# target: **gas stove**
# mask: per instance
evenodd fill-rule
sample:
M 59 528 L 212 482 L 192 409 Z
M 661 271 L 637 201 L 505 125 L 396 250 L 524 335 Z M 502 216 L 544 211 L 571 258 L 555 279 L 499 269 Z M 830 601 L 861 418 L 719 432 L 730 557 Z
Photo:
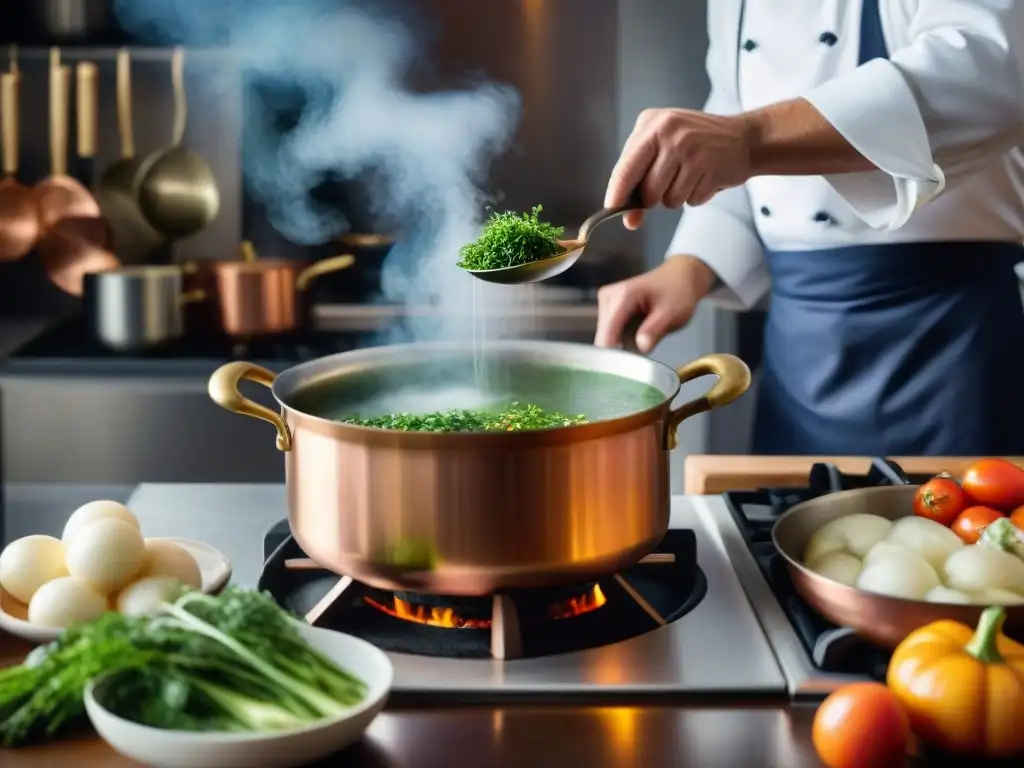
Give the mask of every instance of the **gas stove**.
M 875 486 L 926 482 L 927 477 L 908 476 L 895 462 L 876 458 L 867 466 L 863 475 L 843 474 L 835 465 L 823 463 L 812 466 L 806 487 L 772 488 L 749 492 L 728 492 L 720 497 L 697 497 L 696 506 L 717 530 L 737 574 L 780 663 L 792 696 L 797 699 L 820 699 L 842 684 L 863 679 L 883 680 L 890 655 L 863 641 L 849 628 L 837 627 L 821 617 L 797 594 L 783 562 L 771 540 L 771 530 L 777 517 L 798 503 L 837 491 Z
M 592 583 L 473 598 L 381 591 L 324 570 L 307 559 L 284 521 L 273 526 L 264 538 L 265 563 L 258 586 L 313 624 L 362 637 L 388 652 L 396 667 L 394 694 L 399 698 L 460 702 L 501 702 L 521 698 L 549 703 L 568 701 L 593 703 L 701 696 L 785 697 L 785 682 L 724 553 L 682 496 L 674 498 L 671 528 L 658 549 L 630 570 Z

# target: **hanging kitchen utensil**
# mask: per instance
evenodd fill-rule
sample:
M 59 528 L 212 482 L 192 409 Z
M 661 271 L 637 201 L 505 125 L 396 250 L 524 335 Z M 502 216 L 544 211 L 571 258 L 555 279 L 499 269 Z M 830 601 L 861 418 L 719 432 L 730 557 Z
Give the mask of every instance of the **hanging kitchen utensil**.
M 560 275 L 574 265 L 582 255 L 592 233 L 601 224 L 631 210 L 639 210 L 644 208 L 641 192 L 638 187 L 631 195 L 625 206 L 600 210 L 589 217 L 580 228 L 576 239 L 559 241 L 563 251 L 554 256 L 510 267 L 485 270 L 465 270 L 477 278 L 492 283 L 508 285 L 538 282 Z
M 137 265 L 84 275 L 84 305 L 93 335 L 108 348 L 124 352 L 149 350 L 180 339 L 185 333 L 185 309 L 187 305 L 202 301 L 207 297 L 203 291 L 186 291 L 184 287 L 184 268 L 172 265 Z
M 128 48 L 120 48 L 116 60 L 116 91 L 117 119 L 121 144 L 121 157 L 105 170 L 95 190 L 98 203 L 111 228 L 114 250 L 122 264 L 137 264 L 147 262 L 167 253 L 169 245 L 166 239 L 149 224 L 138 205 L 135 184 L 144 158 L 136 157 L 132 111 L 131 58 Z
M 0 261 L 18 260 L 32 249 L 39 237 L 39 223 L 35 198 L 32 189 L 21 184 L 17 177 L 19 170 L 19 76 L 15 71 L 0 76 L 0 118 L 2 125 L 4 179 L 0 184 Z
M 184 81 L 184 51 L 179 48 L 172 53 L 172 81 L 175 103 L 175 119 L 172 146 L 144 163 L 137 181 L 137 196 L 140 208 L 150 225 L 168 238 L 184 238 L 199 232 L 215 218 L 219 210 L 220 198 L 216 180 L 207 162 L 198 154 L 182 146 L 187 122 L 187 100 Z
M 750 386 L 750 371 L 739 358 L 714 353 L 675 369 L 620 350 L 561 342 L 501 340 L 481 346 L 470 342 L 428 342 L 366 348 L 313 360 L 277 374 L 247 362 L 232 362 L 215 371 L 207 386 L 212 399 L 223 408 L 272 423 L 286 466 L 291 531 L 305 554 L 332 571 L 382 589 L 424 591 L 445 595 L 489 595 L 513 589 L 585 583 L 630 567 L 656 547 L 668 528 L 670 499 L 669 452 L 676 444 L 676 433 L 685 418 L 730 404 Z M 430 399 L 425 411 L 464 408 L 477 395 L 482 403 L 518 401 L 569 414 L 583 413 L 591 423 L 549 429 L 481 432 L 409 432 L 352 425 L 340 420 L 352 415 L 372 416 L 409 410 L 410 398 Z M 682 384 L 705 375 L 719 377 L 704 394 L 673 408 Z M 265 407 L 242 395 L 238 386 L 246 380 L 270 386 L 278 408 Z
M 110 250 L 110 232 L 95 200 L 81 183 L 66 175 L 68 116 L 68 96 L 70 85 L 70 70 L 66 67 L 52 66 L 55 60 L 51 58 L 51 155 L 52 175 L 38 186 L 37 199 L 40 209 L 42 237 L 37 248 L 37 254 L 50 280 L 64 292 L 78 296 L 82 295 L 84 275 L 117 267 L 121 264 Z M 95 67 L 85 69 L 82 84 L 87 97 L 78 101 L 81 148 L 88 150 L 96 146 L 97 115 Z
M 230 337 L 249 338 L 284 333 L 296 329 L 305 318 L 308 307 L 305 297 L 307 289 L 316 278 L 346 269 L 356 261 L 352 255 L 341 255 L 307 264 L 296 260 L 258 258 L 250 241 L 240 244 L 240 259 L 197 263 L 198 274 L 196 285 L 200 287 L 212 285 L 219 304 L 219 320 L 222 331 Z M 205 278 L 204 274 L 210 274 L 212 278 Z
M 49 230 L 56 222 L 65 217 L 95 217 L 100 215 L 98 204 L 87 188 L 67 174 L 67 153 L 70 81 L 70 72 L 67 67 L 61 67 L 59 49 L 53 48 L 50 57 L 49 86 L 51 175 L 35 186 L 34 190 L 42 234 Z

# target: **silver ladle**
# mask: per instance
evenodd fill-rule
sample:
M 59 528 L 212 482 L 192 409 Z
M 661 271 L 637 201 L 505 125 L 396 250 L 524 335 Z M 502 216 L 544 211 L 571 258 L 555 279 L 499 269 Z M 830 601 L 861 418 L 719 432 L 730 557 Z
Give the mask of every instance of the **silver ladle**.
M 593 230 L 603 223 L 632 210 L 640 210 L 644 208 L 641 192 L 639 188 L 632 192 L 625 206 L 601 209 L 586 219 L 580 228 L 577 238 L 572 240 L 560 240 L 559 244 L 565 249 L 554 256 L 514 266 L 485 270 L 465 270 L 480 280 L 497 284 L 510 285 L 538 282 L 557 276 L 572 267 L 581 257 Z

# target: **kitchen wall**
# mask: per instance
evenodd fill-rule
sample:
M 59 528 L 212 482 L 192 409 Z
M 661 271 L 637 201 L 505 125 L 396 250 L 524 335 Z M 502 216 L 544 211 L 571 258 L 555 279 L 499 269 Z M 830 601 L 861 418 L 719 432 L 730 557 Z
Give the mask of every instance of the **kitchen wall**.
M 541 201 L 555 220 L 580 221 L 601 202 L 608 173 L 638 113 L 647 106 L 700 107 L 708 90 L 702 64 L 706 48 L 705 3 L 692 0 L 494 0 L 472 4 L 459 0 L 418 0 L 433 24 L 438 54 L 429 61 L 436 84 L 444 85 L 475 70 L 519 88 L 524 102 L 524 116 L 513 149 L 495 168 L 492 182 L 509 208 L 526 208 Z M 5 477 L 17 481 L 137 482 L 147 480 L 270 480 L 281 476 L 281 461 L 262 424 L 218 411 L 206 401 L 205 382 L 198 377 L 70 375 L 56 370 L 48 376 L 1 378 Z M 240 89 L 226 51 L 190 51 L 186 60 L 191 105 L 187 142 L 210 160 L 221 184 L 223 209 L 215 225 L 179 247 L 181 258 L 217 258 L 233 252 L 243 228 L 259 227 L 242 219 Z M 137 145 L 142 153 L 162 146 L 170 132 L 169 52 L 165 49 L 139 49 L 134 66 Z M 609 224 L 595 248 L 588 248 L 587 260 L 609 264 L 621 275 L 635 274 L 661 261 L 679 214 L 656 211 L 639 234 Z M 23 152 L 26 180 L 46 174 L 46 49 L 23 51 L 24 86 Z M 746 417 L 742 406 L 687 421 L 673 456 L 673 487 L 680 490 L 685 454 L 710 450 L 740 452 L 746 449 Z M 653 356 L 671 365 L 734 347 L 734 317 L 705 306 L 687 328 L 665 339 Z M 37 308 L 73 310 L 75 305 L 54 294 L 28 261 L 0 274 L 0 317 L 18 301 Z M 118 155 L 113 95 L 113 48 L 66 50 L 67 63 L 87 58 L 101 64 L 102 141 L 99 169 Z M 704 381 L 687 385 L 682 396 L 691 398 L 709 385 Z

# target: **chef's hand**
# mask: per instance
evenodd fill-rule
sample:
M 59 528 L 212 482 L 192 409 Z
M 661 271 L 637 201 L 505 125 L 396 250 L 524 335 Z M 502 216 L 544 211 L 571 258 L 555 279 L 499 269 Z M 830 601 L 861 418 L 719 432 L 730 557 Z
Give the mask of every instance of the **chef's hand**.
M 602 287 L 598 293 L 598 325 L 594 344 L 601 347 L 620 347 L 624 331 L 632 319 L 638 316 L 643 318 L 636 335 L 636 343 L 642 353 L 649 353 L 665 335 L 684 326 L 690 319 L 698 303 L 714 286 L 717 276 L 705 263 L 691 256 L 680 255 L 669 258 L 660 266 L 642 275 Z
M 639 185 L 645 206 L 649 208 L 659 205 L 675 210 L 685 204 L 700 205 L 711 199 L 718 191 L 745 183 L 750 176 L 749 130 L 742 116 L 720 116 L 686 109 L 663 108 L 646 110 L 641 113 L 612 173 L 605 197 L 605 208 L 625 205 L 632 191 Z M 637 229 L 642 222 L 643 211 L 629 211 L 624 218 L 625 227 Z

